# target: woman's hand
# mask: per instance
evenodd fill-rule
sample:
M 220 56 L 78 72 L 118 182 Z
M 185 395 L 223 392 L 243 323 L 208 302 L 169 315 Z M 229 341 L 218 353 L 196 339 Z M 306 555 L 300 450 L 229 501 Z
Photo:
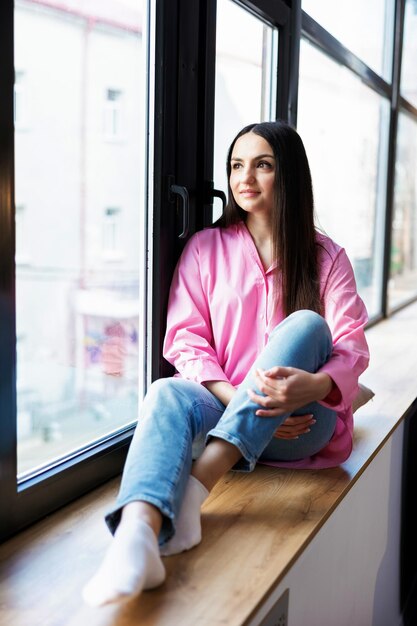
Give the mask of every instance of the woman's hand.
M 249 398 L 261 407 L 256 413 L 257 416 L 266 417 L 274 417 L 293 412 L 297 409 L 309 403 L 323 399 L 331 392 L 334 384 L 331 378 L 325 373 L 310 373 L 300 369 L 289 367 L 276 366 L 265 371 L 258 368 L 255 373 L 255 379 L 257 387 L 265 396 L 260 395 L 248 389 Z
M 292 416 L 287 418 L 279 428 L 275 431 L 274 436 L 275 438 L 284 439 L 297 439 L 301 435 L 310 432 L 310 427 L 317 422 L 316 421 L 312 414 Z

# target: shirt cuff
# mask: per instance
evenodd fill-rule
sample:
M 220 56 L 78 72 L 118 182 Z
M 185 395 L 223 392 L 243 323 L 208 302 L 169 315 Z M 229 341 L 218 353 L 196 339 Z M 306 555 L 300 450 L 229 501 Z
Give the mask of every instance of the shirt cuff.
M 328 395 L 322 400 L 319 403 L 338 412 L 346 411 L 351 406 L 358 388 L 358 382 L 357 377 L 342 364 L 340 365 L 333 361 L 325 364 L 319 371 L 325 373 L 330 376 L 335 386 Z
M 219 381 L 230 382 L 220 365 L 215 360 L 200 358 L 188 360 L 182 364 L 177 365 L 176 368 L 182 378 L 193 381 L 193 382 L 202 383 L 208 381 Z
M 333 385 L 331 392 L 324 398 L 322 399 L 321 403 L 326 406 L 330 408 L 333 408 L 339 404 L 340 404 L 342 398 L 341 397 L 341 393 L 339 389 L 332 379 Z

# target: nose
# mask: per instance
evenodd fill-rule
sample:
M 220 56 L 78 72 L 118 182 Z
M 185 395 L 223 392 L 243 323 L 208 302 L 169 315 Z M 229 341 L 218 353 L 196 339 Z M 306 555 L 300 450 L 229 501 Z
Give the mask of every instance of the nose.
M 241 180 L 244 182 L 249 182 L 254 180 L 254 172 L 252 167 L 248 166 L 241 169 Z

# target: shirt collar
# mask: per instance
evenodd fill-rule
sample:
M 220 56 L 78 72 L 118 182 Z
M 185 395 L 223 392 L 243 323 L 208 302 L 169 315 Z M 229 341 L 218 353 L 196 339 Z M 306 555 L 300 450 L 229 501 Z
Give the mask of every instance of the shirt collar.
M 273 262 L 270 267 L 266 271 L 264 268 L 257 249 L 254 242 L 252 237 L 244 221 L 242 219 L 237 225 L 237 231 L 243 240 L 245 245 L 249 251 L 252 257 L 262 272 L 263 275 L 267 275 L 271 273 L 276 269 L 277 265 L 276 261 Z

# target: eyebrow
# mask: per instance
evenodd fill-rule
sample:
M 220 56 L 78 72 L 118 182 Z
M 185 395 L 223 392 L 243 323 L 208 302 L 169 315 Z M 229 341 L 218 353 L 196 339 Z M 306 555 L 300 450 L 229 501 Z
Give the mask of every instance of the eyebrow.
M 273 155 L 266 153 L 262 154 L 261 154 L 253 158 L 252 160 L 255 160 L 266 157 L 274 159 L 275 158 Z M 241 162 L 244 160 L 241 158 L 237 157 L 233 157 L 232 156 L 231 161 L 236 161 Z

